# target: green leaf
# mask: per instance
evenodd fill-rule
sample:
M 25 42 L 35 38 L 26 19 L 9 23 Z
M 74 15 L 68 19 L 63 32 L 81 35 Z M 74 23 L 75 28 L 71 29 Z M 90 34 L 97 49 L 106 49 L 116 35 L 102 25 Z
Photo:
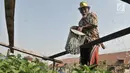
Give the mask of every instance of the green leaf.
M 21 58 L 21 54 L 17 54 L 17 58 L 20 59 Z
M 73 72 L 82 73 L 83 73 L 83 71 L 76 68 L 75 68 Z
M 90 68 L 88 66 L 84 65 L 83 68 L 83 70 L 84 68 L 86 72 L 90 72 Z

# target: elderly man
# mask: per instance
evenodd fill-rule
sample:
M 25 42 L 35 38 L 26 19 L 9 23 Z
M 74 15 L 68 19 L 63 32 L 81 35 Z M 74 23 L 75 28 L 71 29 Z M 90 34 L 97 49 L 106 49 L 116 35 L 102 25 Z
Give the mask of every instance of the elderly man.
M 91 12 L 89 12 L 90 8 L 90 6 L 88 6 L 86 2 L 80 2 L 80 5 L 79 10 L 82 16 L 81 20 L 79 22 L 79 26 L 78 30 L 86 34 L 87 37 L 86 38 L 84 42 L 85 43 L 83 44 L 88 43 L 99 38 L 99 35 L 97 27 L 98 22 L 97 17 L 97 15 L 95 13 Z M 91 65 L 98 64 L 98 49 L 100 45 L 103 47 L 101 48 L 105 48 L 103 44 L 97 44 L 98 45 L 94 45 L 88 48 L 81 48 L 80 53 L 80 63 L 83 65 Z

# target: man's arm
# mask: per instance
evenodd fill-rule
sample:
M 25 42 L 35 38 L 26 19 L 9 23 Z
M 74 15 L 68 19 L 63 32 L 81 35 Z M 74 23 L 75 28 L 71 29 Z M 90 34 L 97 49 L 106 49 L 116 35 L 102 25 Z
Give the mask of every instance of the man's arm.
M 105 45 L 102 43 L 100 43 L 101 47 L 104 49 L 105 49 Z M 98 34 L 98 38 L 100 38 L 99 33 Z
M 94 21 L 92 24 L 92 25 L 97 27 L 98 22 L 98 18 L 96 14 L 96 13 L 91 12 L 92 15 L 94 19 L 93 21 Z M 103 43 L 100 43 L 101 46 L 104 50 L 105 48 L 105 47 Z M 98 34 L 98 38 L 100 38 L 99 33 Z M 98 30 L 97 31 L 98 33 Z

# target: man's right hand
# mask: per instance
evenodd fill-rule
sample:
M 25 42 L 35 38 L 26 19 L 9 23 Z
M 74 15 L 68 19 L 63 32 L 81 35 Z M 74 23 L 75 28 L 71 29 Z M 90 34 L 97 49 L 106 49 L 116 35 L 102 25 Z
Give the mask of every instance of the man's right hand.
M 78 27 L 78 31 L 82 32 L 83 27 Z

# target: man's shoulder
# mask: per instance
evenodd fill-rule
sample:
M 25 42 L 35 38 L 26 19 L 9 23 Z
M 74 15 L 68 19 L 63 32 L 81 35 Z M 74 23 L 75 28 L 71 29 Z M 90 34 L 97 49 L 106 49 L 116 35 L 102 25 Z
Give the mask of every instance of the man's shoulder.
M 91 14 L 96 15 L 96 12 L 90 12 Z
M 94 12 L 90 12 L 90 13 L 93 17 L 97 18 L 97 14 Z
M 89 12 L 87 16 L 87 17 L 91 19 L 98 20 L 98 16 L 97 15 L 95 12 Z
M 98 18 L 96 14 L 97 13 L 91 12 L 89 13 L 88 13 L 87 17 L 87 21 L 88 19 L 90 23 L 96 25 L 98 24 Z

